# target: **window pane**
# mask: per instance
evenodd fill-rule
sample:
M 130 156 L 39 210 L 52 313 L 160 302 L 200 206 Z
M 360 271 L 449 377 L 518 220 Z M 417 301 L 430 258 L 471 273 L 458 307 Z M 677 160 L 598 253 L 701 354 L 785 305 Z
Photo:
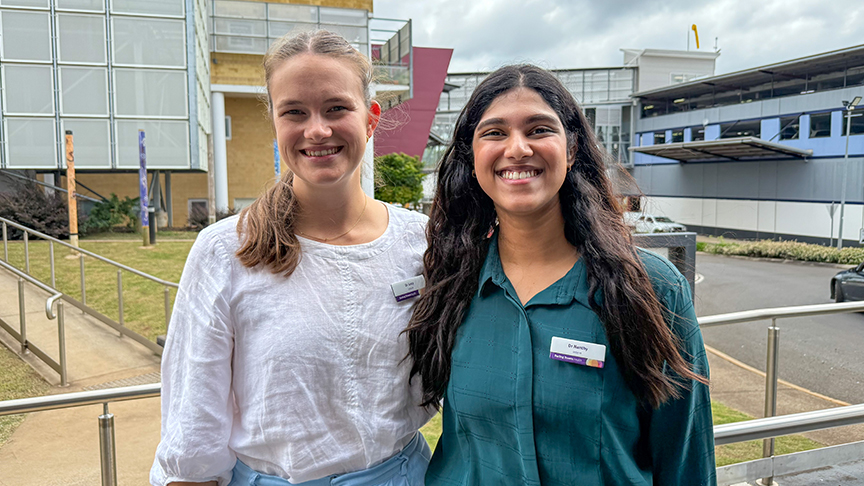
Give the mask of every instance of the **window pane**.
M 84 120 L 66 119 L 61 121 L 63 133 L 67 130 L 73 131 L 74 141 L 75 167 L 85 169 L 110 168 L 110 143 L 109 120 Z
M 223 19 L 217 18 L 215 21 L 215 26 L 214 30 L 216 34 L 230 34 L 251 35 L 265 37 L 267 36 L 267 21 Z
M 654 138 L 654 145 L 664 144 L 666 139 L 665 136 L 665 132 L 656 132 L 653 134 Z
M 799 129 L 800 125 L 799 120 L 799 116 L 793 116 L 791 117 L 780 117 L 780 123 L 781 129 L 780 140 L 790 140 L 799 139 Z
M 49 8 L 49 0 L 0 0 L 0 5 L 5 6 L 13 6 L 34 7 L 38 7 Z
M 683 142 L 684 140 L 684 134 L 683 129 L 679 130 L 673 130 L 672 133 L 672 142 L 674 143 Z
M 185 28 L 183 20 L 164 20 L 112 17 L 113 33 L 114 63 L 153 66 L 174 66 L 181 67 L 185 66 L 186 55 L 185 42 Z
M 61 114 L 68 115 L 108 115 L 107 84 L 107 70 L 103 68 L 60 67 L 61 98 Z
M 116 69 L 114 79 L 116 106 L 116 114 L 120 116 L 186 116 L 187 112 L 186 79 L 186 73 L 177 71 L 129 70 Z
M 66 62 L 98 63 L 102 64 L 106 63 L 105 54 L 105 20 L 103 16 L 58 14 L 57 18 L 59 35 L 59 61 Z
M 761 127 L 760 121 L 757 120 L 753 121 L 745 121 L 727 124 L 721 124 L 720 127 L 721 133 L 720 138 L 724 139 L 742 137 L 760 137 Z
M 320 23 L 332 23 L 345 24 L 359 26 L 366 26 L 368 18 L 366 10 L 320 7 Z
M 225 36 L 214 36 L 215 44 L 215 50 L 221 52 L 234 52 L 239 53 L 262 54 L 266 52 L 269 46 L 269 39 L 261 38 L 247 37 Z
M 104 11 L 104 0 L 56 0 L 58 9 L 90 10 L 91 11 Z
M 266 4 L 257 2 L 221 0 L 216 0 L 214 4 L 215 16 L 220 17 L 242 18 L 255 19 L 266 19 Z
M 138 130 L 142 128 L 145 132 L 147 164 L 148 168 L 173 168 L 180 169 L 189 167 L 189 156 L 188 123 L 184 121 L 119 120 L 116 122 L 117 150 L 117 162 L 119 168 L 139 168 L 138 139 Z
M 821 113 L 819 114 L 814 114 L 810 116 L 810 134 L 809 138 L 819 138 L 830 137 L 831 121 L 831 113 Z
M 269 36 L 272 38 L 278 38 L 290 32 L 294 33 L 298 32 L 316 30 L 317 24 L 282 22 L 279 22 L 269 21 Z
M 57 162 L 55 148 L 56 150 L 54 123 L 54 119 L 22 119 L 6 118 L 6 142 L 8 147 L 7 168 L 56 168 Z
M 318 23 L 318 7 L 309 6 L 278 4 L 269 4 L 268 9 L 269 20 L 281 20 Z
M 851 119 L 851 126 L 849 129 L 849 135 L 858 135 L 864 133 L 864 109 L 858 109 L 852 110 Z M 846 136 L 847 132 L 847 125 L 849 125 L 847 116 L 848 114 L 845 109 L 843 112 L 843 118 L 841 135 Z
M 357 27 L 337 25 L 327 24 L 321 24 L 321 29 L 327 30 L 341 35 L 350 43 L 367 43 L 367 34 L 368 32 L 366 27 Z M 397 46 L 399 44 L 393 44 Z M 407 46 L 403 46 L 404 49 Z
M 6 65 L 3 67 L 4 81 L 5 114 L 53 114 L 53 89 L 52 66 L 22 65 Z
M 161 15 L 180 16 L 184 15 L 184 0 L 148 0 L 144 1 L 138 0 L 111 0 L 112 12 L 122 13 L 141 14 Z
M 4 61 L 17 60 L 32 60 L 51 61 L 52 57 L 50 41 L 50 21 L 48 13 L 30 12 L 19 12 L 3 11 L 2 16 L 2 36 Z
M 702 126 L 695 126 L 691 128 L 691 141 L 705 141 L 705 128 Z

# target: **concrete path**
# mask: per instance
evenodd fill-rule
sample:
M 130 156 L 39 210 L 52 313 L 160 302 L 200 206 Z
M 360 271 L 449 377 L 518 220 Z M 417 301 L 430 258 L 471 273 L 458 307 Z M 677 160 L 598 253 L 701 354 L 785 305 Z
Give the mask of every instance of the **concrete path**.
M 101 405 L 30 414 L 5 446 L 0 449 L 0 486 L 62 485 L 67 486 L 100 484 L 97 418 L 102 412 Z M 56 393 L 158 381 L 158 358 L 145 348 L 82 315 L 80 311 L 68 307 L 67 315 L 70 388 L 54 388 Z M 115 416 L 117 447 L 119 485 L 147 485 L 149 470 L 159 437 L 159 399 L 147 399 L 111 404 L 110 410 Z M 709 349 L 713 399 L 756 417 L 762 417 L 765 384 L 763 374 L 721 353 Z M 864 461 L 778 479 L 775 484 L 784 485 L 823 484 L 864 485 Z M 790 384 L 779 387 L 778 414 L 785 414 L 841 406 L 843 402 L 818 395 Z M 26 295 L 31 339 L 52 352 L 57 351 L 49 345 L 56 340 L 56 322 L 47 323 L 43 310 L 45 295 Z M 17 298 L 16 281 L 0 270 L 0 318 L 17 325 Z M 864 424 L 806 434 L 813 439 L 828 445 L 864 440 Z M 0 331 L 0 340 L 17 352 L 18 347 L 5 332 Z M 58 382 L 56 373 L 50 370 L 46 374 L 52 383 Z M 33 356 L 24 358 L 33 363 Z

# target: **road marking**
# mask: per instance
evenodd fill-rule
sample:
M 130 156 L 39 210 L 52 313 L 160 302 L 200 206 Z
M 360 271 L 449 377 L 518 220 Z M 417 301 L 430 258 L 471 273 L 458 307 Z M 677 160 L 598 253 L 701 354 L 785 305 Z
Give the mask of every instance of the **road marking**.
M 697 284 L 698 284 L 704 280 L 704 275 L 697 273 L 695 274 L 694 285 Z
M 766 373 L 761 371 L 738 360 L 712 347 L 705 345 L 705 350 L 741 368 L 764 377 L 766 376 Z M 810 395 L 817 398 L 827 401 L 839 406 L 848 406 L 852 404 L 839 400 L 838 400 L 791 383 L 785 380 L 778 379 L 778 383 Z

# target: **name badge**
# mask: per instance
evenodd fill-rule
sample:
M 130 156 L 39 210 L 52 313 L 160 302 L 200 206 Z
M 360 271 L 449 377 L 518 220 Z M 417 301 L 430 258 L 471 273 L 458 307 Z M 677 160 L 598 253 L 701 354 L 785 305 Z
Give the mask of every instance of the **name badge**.
M 424 276 L 421 275 L 399 282 L 391 284 L 391 288 L 397 302 L 401 302 L 405 300 L 419 296 L 425 287 L 425 281 Z
M 551 342 L 550 351 L 550 358 L 556 360 L 598 368 L 604 368 L 606 346 L 598 344 L 562 338 L 560 337 L 553 337 Z

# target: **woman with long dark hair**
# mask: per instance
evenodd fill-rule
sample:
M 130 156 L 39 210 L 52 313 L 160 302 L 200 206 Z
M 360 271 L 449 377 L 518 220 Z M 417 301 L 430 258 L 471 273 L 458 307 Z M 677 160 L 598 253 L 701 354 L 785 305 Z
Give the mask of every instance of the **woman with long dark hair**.
M 524 484 L 529 485 L 710 485 L 716 483 L 707 362 L 688 283 L 668 261 L 652 253 L 634 247 L 609 180 L 603 154 L 590 127 L 573 97 L 550 72 L 528 65 L 503 67 L 489 75 L 476 89 L 456 122 L 454 137 L 441 162 L 427 237 L 429 246 L 425 256 L 426 291 L 416 307 L 408 331 L 413 379 L 422 378 L 425 405 L 443 404 L 443 432 L 426 476 L 426 485 Z
M 419 407 L 421 392 L 419 384 L 410 387 L 406 337 L 400 335 L 409 319 L 414 301 L 390 285 L 414 281 L 422 270 L 426 216 L 372 200 L 361 188 L 361 167 L 366 146 L 377 125 L 382 108 L 371 97 L 372 66 L 369 60 L 337 33 L 316 31 L 287 35 L 273 43 L 264 59 L 266 100 L 282 161 L 288 169 L 277 183 L 238 216 L 209 226 L 198 236 L 184 267 L 162 363 L 162 431 L 150 477 L 152 485 L 285 486 L 406 486 L 420 484 L 431 452 L 418 430 L 429 418 L 429 410 Z

